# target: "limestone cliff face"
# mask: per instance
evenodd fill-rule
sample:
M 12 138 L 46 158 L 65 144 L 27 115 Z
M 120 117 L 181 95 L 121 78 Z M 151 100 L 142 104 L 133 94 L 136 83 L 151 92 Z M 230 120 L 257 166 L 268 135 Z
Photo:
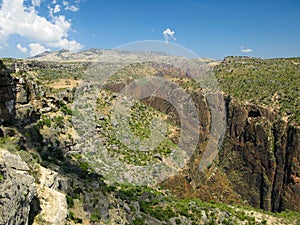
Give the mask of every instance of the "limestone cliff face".
M 4 121 L 8 121 L 11 119 L 15 116 L 15 101 L 16 97 L 15 90 L 15 86 L 8 70 L 4 66 L 2 61 L 0 61 L 0 123 L 1 125 Z
M 232 100 L 227 100 L 227 136 L 223 144 L 223 148 L 219 156 L 220 167 L 224 169 L 235 191 L 241 195 L 243 199 L 248 201 L 253 206 L 273 211 L 280 211 L 285 209 L 300 210 L 300 131 L 299 127 L 294 126 L 270 111 L 264 108 L 252 105 L 246 105 L 240 104 Z
M 29 173 L 29 168 L 26 163 L 22 161 L 20 157 L 12 154 L 4 149 L 0 149 L 0 172 L 1 176 L 0 183 L 0 224 L 12 225 L 19 224 L 28 224 L 30 219 L 30 214 L 31 205 L 34 201 L 36 190 L 34 179 Z

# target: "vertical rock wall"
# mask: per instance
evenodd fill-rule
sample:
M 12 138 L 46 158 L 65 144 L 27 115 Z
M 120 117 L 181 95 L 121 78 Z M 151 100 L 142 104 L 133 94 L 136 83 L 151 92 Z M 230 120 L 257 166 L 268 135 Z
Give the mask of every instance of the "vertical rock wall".
M 10 75 L 9 70 L 5 68 L 2 61 L 0 61 L 0 123 L 1 125 L 4 121 L 8 121 L 15 117 L 15 98 L 16 100 L 15 86 L 13 80 L 13 79 Z

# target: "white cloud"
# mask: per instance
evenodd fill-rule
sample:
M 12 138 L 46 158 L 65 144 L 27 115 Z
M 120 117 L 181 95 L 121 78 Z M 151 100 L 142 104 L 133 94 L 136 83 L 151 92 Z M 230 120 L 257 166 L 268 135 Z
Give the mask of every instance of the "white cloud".
M 56 43 L 53 43 L 49 44 L 50 47 L 66 49 L 72 51 L 77 51 L 83 47 L 82 45 L 74 40 L 71 40 L 63 39 Z
M 57 13 L 60 12 L 61 8 L 61 6 L 57 4 L 57 6 L 56 4 L 53 10 L 53 13 Z
M 79 11 L 79 5 L 81 1 L 82 0 L 76 0 L 74 5 L 70 5 L 70 3 L 66 1 L 63 1 L 63 5 L 66 7 L 64 8 L 66 11 L 70 11 L 75 12 Z
M 68 40 L 68 34 L 71 30 L 71 22 L 64 17 L 63 15 L 55 16 L 52 15 L 52 20 L 50 21 L 43 17 L 38 14 L 34 7 L 28 7 L 24 6 L 24 0 L 3 0 L 0 12 L 0 45 L 5 46 L 9 37 L 14 34 L 19 35 L 28 40 L 32 42 L 39 43 L 41 46 L 63 48 L 70 50 L 80 50 L 83 46 L 79 43 L 73 40 Z M 35 0 L 35 4 L 37 4 L 41 1 Z M 32 47 L 36 49 L 36 46 Z
M 168 43 L 170 39 L 173 39 L 175 42 L 176 38 L 174 37 L 175 31 L 173 31 L 169 28 L 167 28 L 167 29 L 163 31 L 164 39 L 165 37 L 165 42 Z
M 79 7 L 74 5 L 70 5 L 72 6 L 68 6 L 64 9 L 70 11 L 75 12 L 79 11 Z
M 29 43 L 30 50 L 31 48 L 30 55 L 30 56 L 34 56 L 44 52 L 46 51 L 50 51 L 50 49 L 48 49 L 38 43 L 31 43 L 30 45 Z
M 53 0 L 52 3 L 54 5 L 58 2 L 55 0 Z
M 66 6 L 70 5 L 69 4 L 69 2 L 65 1 L 63 1 L 63 5 Z
M 33 6 L 35 7 L 35 6 L 39 7 L 41 3 L 41 0 L 33 0 L 31 1 Z
M 253 52 L 253 50 L 249 48 L 245 48 L 242 46 L 241 45 L 240 51 L 244 53 L 249 53 Z
M 28 50 L 27 48 L 22 46 L 22 45 L 18 43 L 16 46 L 19 51 L 26 54 Z

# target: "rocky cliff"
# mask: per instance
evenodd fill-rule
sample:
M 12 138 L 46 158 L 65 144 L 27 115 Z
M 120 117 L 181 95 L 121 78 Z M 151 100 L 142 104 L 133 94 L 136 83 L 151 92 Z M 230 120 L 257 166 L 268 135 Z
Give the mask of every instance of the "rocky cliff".
M 228 57 L 213 69 L 214 70 L 222 87 L 229 97 L 225 97 L 227 116 L 227 128 L 226 135 L 219 153 L 219 157 L 214 163 L 207 175 L 207 180 L 197 176 L 197 157 L 190 165 L 190 169 L 184 172 L 181 178 L 188 188 L 181 190 L 171 179 L 170 184 L 165 185 L 174 187 L 174 192 L 180 195 L 191 192 L 191 196 L 196 196 L 204 200 L 211 200 L 225 202 L 236 202 L 240 199 L 253 206 L 272 211 L 280 211 L 288 209 L 299 211 L 300 186 L 299 159 L 300 148 L 299 129 L 299 58 L 266 60 L 244 57 Z M 211 123 L 206 119 L 209 113 L 207 103 L 203 102 L 207 106 L 201 108 L 200 117 L 204 122 Z
M 300 128 L 289 123 L 276 114 L 267 109 L 253 105 L 243 105 L 231 99 L 227 101 L 228 116 L 227 114 L 228 126 L 227 137 L 220 152 L 219 162 L 219 166 L 223 168 L 237 193 L 238 193 L 253 206 L 272 211 L 281 211 L 285 209 L 300 210 L 300 166 L 299 162 L 300 150 Z
M 18 151 L 15 146 L 10 147 L 5 141 L 1 141 L 2 146 L 0 149 L 0 203 L 1 207 L 0 214 L 0 224 L 27 224 L 32 222 L 34 216 L 33 205 L 36 200 L 35 196 L 36 192 L 35 180 L 30 173 L 30 169 L 26 163 L 15 153 L 10 153 Z M 16 92 L 15 85 L 8 69 L 4 66 L 2 61 L 0 61 L 0 125 L 4 123 L 8 124 L 12 124 L 16 113 L 15 107 L 16 103 Z M 1 127 L 1 136 L 6 136 L 3 138 L 8 140 L 9 136 L 14 136 L 14 130 L 9 128 Z M 10 152 L 6 149 L 10 148 Z
M 287 209 L 300 211 L 300 163 L 299 165 L 300 148 L 299 127 L 286 121 L 279 115 L 273 112 L 269 109 L 250 104 L 244 104 L 226 96 L 227 125 L 227 129 L 224 141 L 219 152 L 219 157 L 214 163 L 214 169 L 219 171 L 218 173 L 223 175 L 219 179 L 211 176 L 211 172 L 208 173 L 209 179 L 204 181 L 196 174 L 199 174 L 198 170 L 199 158 L 201 158 L 201 149 L 199 155 L 195 157 L 190 164 L 190 168 L 180 176 L 176 178 L 182 180 L 178 184 L 171 179 L 163 184 L 180 196 L 196 196 L 204 200 L 208 199 L 227 202 L 231 199 L 224 200 L 222 194 L 228 188 L 233 192 L 241 196 L 243 200 L 252 206 L 275 212 L 279 212 Z M 209 117 L 210 111 L 207 103 L 204 98 L 200 96 L 194 98 L 198 100 L 199 108 L 199 116 L 203 129 L 200 135 L 200 142 L 205 140 L 208 137 L 210 124 Z M 163 112 L 168 112 L 175 115 L 174 108 L 166 102 L 159 99 L 153 100 L 146 103 Z M 211 195 L 203 191 L 198 191 L 195 189 L 205 189 L 206 185 L 207 187 L 220 186 L 217 195 L 209 197 Z M 224 178 L 229 181 L 229 187 L 219 185 L 224 183 Z M 186 188 L 185 188 L 181 185 L 186 182 Z M 210 183 L 210 179 L 216 180 Z
M 8 121 L 12 119 L 15 115 L 15 102 L 16 96 L 15 85 L 13 81 L 13 79 L 10 75 L 9 71 L 4 65 L 2 61 L 0 61 L 0 123 L 1 125 L 4 121 Z

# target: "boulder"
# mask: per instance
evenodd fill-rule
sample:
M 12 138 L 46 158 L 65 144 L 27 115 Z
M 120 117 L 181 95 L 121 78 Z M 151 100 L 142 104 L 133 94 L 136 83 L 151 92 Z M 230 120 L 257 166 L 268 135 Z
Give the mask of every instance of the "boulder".
M 32 211 L 33 213 L 32 202 L 34 199 L 36 192 L 35 180 L 29 173 L 29 168 L 27 164 L 17 155 L 11 153 L 4 149 L 0 149 L 0 215 L 0 224 L 10 225 L 21 224 L 28 224 L 30 219 L 29 220 Z

